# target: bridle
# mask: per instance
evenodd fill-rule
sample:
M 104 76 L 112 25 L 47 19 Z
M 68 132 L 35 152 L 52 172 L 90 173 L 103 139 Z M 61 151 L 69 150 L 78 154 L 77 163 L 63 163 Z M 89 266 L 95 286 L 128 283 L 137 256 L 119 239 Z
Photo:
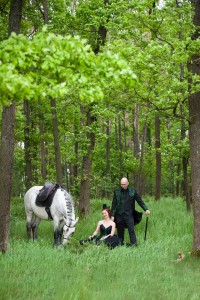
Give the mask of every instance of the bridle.
M 67 228 L 65 232 L 68 232 L 70 228 L 74 228 L 75 226 L 76 225 L 73 226 L 65 224 L 64 226 L 68 227 Z M 63 237 L 64 241 L 65 240 L 69 238 Z
M 67 225 L 68 230 L 70 228 L 74 228 L 75 226 L 76 225 L 73 226 L 65 224 L 66 227 Z

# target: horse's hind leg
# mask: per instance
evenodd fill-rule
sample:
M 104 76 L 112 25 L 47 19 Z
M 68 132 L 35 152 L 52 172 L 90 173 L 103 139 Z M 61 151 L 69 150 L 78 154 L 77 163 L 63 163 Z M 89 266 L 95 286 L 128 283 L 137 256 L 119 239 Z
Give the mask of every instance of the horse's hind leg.
M 30 240 L 31 236 L 31 224 L 27 223 L 26 225 L 27 231 L 28 240 Z
M 32 211 L 28 211 L 30 212 L 26 212 L 26 224 L 27 232 L 28 240 L 30 240 L 32 231 L 32 219 L 33 215 Z
M 38 226 L 40 222 L 40 219 L 37 217 L 36 216 L 34 221 L 35 222 L 33 222 L 31 227 L 33 236 L 33 240 L 36 240 L 37 238 Z

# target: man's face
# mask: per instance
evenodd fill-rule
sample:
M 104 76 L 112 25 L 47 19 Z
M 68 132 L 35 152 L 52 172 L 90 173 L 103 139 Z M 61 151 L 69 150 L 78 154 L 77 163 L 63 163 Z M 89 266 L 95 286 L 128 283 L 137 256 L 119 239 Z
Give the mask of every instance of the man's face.
M 129 184 L 127 180 L 121 180 L 121 188 L 125 190 L 127 189 Z

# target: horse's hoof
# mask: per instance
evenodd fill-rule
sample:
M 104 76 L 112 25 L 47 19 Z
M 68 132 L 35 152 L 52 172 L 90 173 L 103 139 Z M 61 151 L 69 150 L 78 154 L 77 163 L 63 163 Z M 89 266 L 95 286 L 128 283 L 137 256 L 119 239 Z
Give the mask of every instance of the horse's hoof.
M 62 246 L 62 243 L 58 242 L 60 243 L 54 243 L 54 246 L 57 247 Z

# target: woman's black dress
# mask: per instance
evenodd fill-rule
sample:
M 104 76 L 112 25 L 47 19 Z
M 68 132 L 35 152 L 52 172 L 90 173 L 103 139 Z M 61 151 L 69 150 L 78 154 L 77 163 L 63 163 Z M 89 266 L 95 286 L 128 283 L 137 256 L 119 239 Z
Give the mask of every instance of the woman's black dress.
M 112 249 L 121 244 L 121 240 L 115 235 L 114 236 L 110 236 L 103 240 L 103 241 L 108 247 L 112 248 Z M 112 226 L 111 225 L 107 227 L 105 227 L 102 223 L 100 226 L 100 236 L 96 237 L 96 244 L 98 244 L 102 241 L 100 241 L 101 238 L 110 234 L 112 230 Z
M 107 237 L 106 239 L 102 240 L 100 240 L 101 238 L 110 234 L 112 230 L 112 226 L 111 225 L 107 227 L 105 227 L 102 223 L 100 226 L 100 235 L 97 236 L 91 239 L 81 240 L 80 243 L 82 246 L 85 243 L 91 242 L 94 243 L 94 241 L 96 245 L 99 245 L 101 243 L 105 243 L 108 247 L 112 249 L 116 247 L 117 246 L 121 245 L 121 241 L 116 235 Z

